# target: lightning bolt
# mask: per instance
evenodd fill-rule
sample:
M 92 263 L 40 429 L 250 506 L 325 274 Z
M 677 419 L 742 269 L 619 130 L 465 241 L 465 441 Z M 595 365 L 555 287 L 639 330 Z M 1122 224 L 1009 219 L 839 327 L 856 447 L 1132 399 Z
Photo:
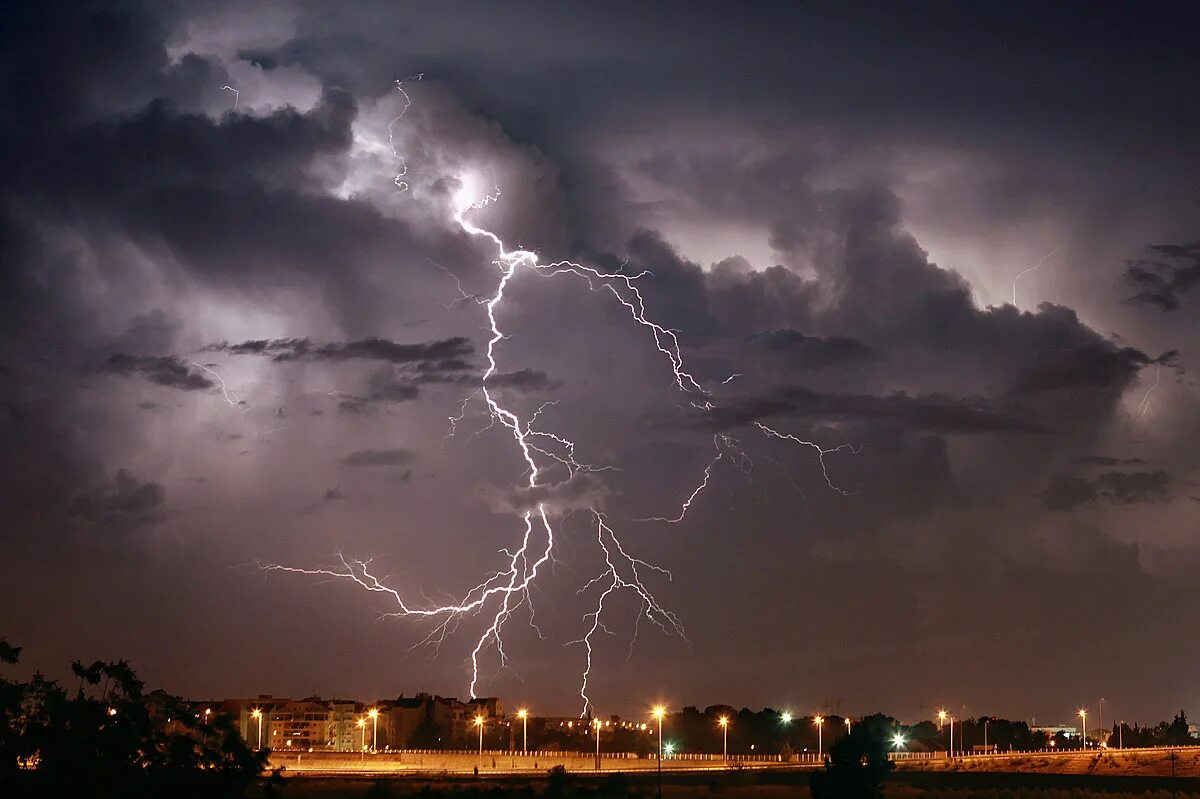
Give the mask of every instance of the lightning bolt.
M 607 523 L 603 514 L 593 509 L 592 513 L 597 526 L 597 542 L 603 553 L 607 570 L 587 583 L 578 593 L 583 594 L 595 585 L 605 585 L 604 590 L 598 595 L 596 609 L 584 617 L 585 623 L 590 619 L 591 625 L 583 637 L 568 643 L 583 645 L 586 655 L 586 664 L 581 676 L 580 696 L 582 701 L 581 717 L 587 717 L 593 706 L 587 691 L 593 663 L 593 637 L 598 631 L 613 634 L 601 621 L 606 599 L 617 591 L 628 590 L 639 598 L 641 606 L 637 619 L 644 617 L 667 634 L 674 633 L 687 640 L 682 624 L 676 615 L 663 607 L 644 587 L 639 567 L 657 572 L 669 580 L 673 579 L 670 572 L 660 567 L 629 555 Z M 636 642 L 637 632 L 636 626 L 631 646 Z
M 850 493 L 834 484 L 828 473 L 824 456 L 844 450 L 848 450 L 857 456 L 862 450 L 861 445 L 857 446 L 850 444 L 841 444 L 832 448 L 824 448 L 814 442 L 802 439 L 792 434 L 784 434 L 756 420 L 754 424 L 768 437 L 792 442 L 812 449 L 816 451 L 823 476 L 828 486 L 833 490 L 843 496 L 849 496 Z
M 218 381 L 224 400 L 230 405 L 244 411 L 249 407 L 245 400 L 235 394 L 231 395 L 223 378 L 216 370 L 207 365 L 192 361 L 192 365 L 204 371 L 212 376 Z
M 675 517 L 652 516 L 634 519 L 634 521 L 645 522 L 655 521 L 676 524 L 683 521 L 693 502 L 702 491 L 708 486 L 713 468 L 722 458 L 724 454 L 721 447 L 722 436 L 714 435 L 713 440 L 716 453 L 704 469 L 702 480 L 683 502 L 679 514 Z
M 230 91 L 234 93 L 235 98 L 232 110 L 237 110 L 238 102 L 240 98 L 240 94 L 238 90 L 233 87 L 229 85 L 225 85 L 221 87 L 223 91 L 224 90 Z
M 524 463 L 524 487 L 529 490 L 552 488 L 549 469 L 564 469 L 568 480 L 579 472 L 604 471 L 615 467 L 590 465 L 577 460 L 575 441 L 536 422 L 557 403 L 544 403 L 526 418 L 503 402 L 488 384 L 498 373 L 498 347 L 506 338 L 498 318 L 508 290 L 520 271 L 551 277 L 569 275 L 584 281 L 590 289 L 607 291 L 647 333 L 648 337 L 668 365 L 673 383 L 696 409 L 711 410 L 710 394 L 685 366 L 677 333 L 650 318 L 637 281 L 651 273 L 608 272 L 568 260 L 542 261 L 537 253 L 519 246 L 510 249 L 499 235 L 472 222 L 470 214 L 500 200 L 500 190 L 480 194 L 471 175 L 462 173 L 458 190 L 451 199 L 451 218 L 465 235 L 491 243 L 499 276 L 489 296 L 468 294 L 453 272 L 438 266 L 455 280 L 461 304 L 471 299 L 484 309 L 489 333 L 479 388 L 461 402 L 458 415 L 448 417 L 449 429 L 442 443 L 454 435 L 471 401 L 481 397 L 492 426 L 506 430 Z M 485 626 L 471 651 L 469 694 L 474 697 L 480 681 L 481 658 L 494 649 L 502 668 L 508 663 L 502 630 L 518 610 L 527 606 L 531 626 L 535 614 L 529 589 L 552 558 L 557 534 L 544 500 L 519 512 L 524 528 L 519 548 L 501 551 L 507 565 L 486 577 L 452 604 L 414 603 L 372 573 L 369 560 L 348 559 L 340 555 L 334 567 L 312 569 L 259 563 L 262 570 L 323 577 L 352 583 L 368 592 L 385 596 L 394 606 L 385 618 L 411 617 L 433 621 L 434 627 L 421 643 L 439 644 L 469 615 L 482 615 Z M 631 648 L 643 617 L 665 633 L 686 638 L 680 619 L 657 600 L 645 582 L 652 576 L 672 580 L 671 572 L 630 554 L 599 507 L 590 508 L 605 569 L 577 592 L 585 596 L 600 587 L 594 610 L 582 617 L 586 628 L 582 637 L 567 643 L 582 646 L 585 655 L 580 688 L 584 716 L 593 707 L 587 691 L 594 663 L 594 640 L 598 632 L 612 633 L 603 621 L 607 600 L 618 592 L 631 592 L 642 605 L 636 619 Z M 716 464 L 726 456 L 748 476 L 752 463 L 736 440 L 719 433 L 713 439 L 715 454 L 704 470 L 702 480 L 684 501 L 678 517 L 650 517 L 672 523 L 682 521 L 695 499 L 708 486 Z M 406 190 L 407 165 L 396 149 L 394 128 L 413 103 L 403 85 L 406 79 L 395 82 L 405 104 L 388 126 L 388 138 L 400 169 L 393 180 L 398 189 Z M 815 448 L 824 470 L 824 456 L 849 445 L 828 449 L 763 427 L 764 432 Z M 831 488 L 846 495 L 828 479 Z
M 394 133 L 394 127 L 405 115 L 413 103 L 410 96 L 404 87 L 404 83 L 411 80 L 419 81 L 423 79 L 424 72 L 402 79 L 396 79 L 395 85 L 403 100 L 403 105 L 397 116 L 391 120 L 387 126 L 387 132 L 390 146 L 393 156 L 398 163 L 398 171 L 393 181 L 399 191 L 405 191 L 410 187 L 404 179 L 407 174 L 407 164 L 403 156 L 397 151 Z
M 1143 417 L 1148 411 L 1151 396 L 1158 387 L 1161 379 L 1161 366 L 1156 366 L 1155 377 L 1154 383 L 1148 388 L 1140 403 L 1138 415 L 1139 418 Z
M 1035 264 L 1021 271 L 1014 277 L 1012 285 L 1012 306 L 1017 307 L 1017 283 L 1021 277 L 1038 269 L 1050 258 L 1062 249 L 1062 245 L 1053 249 Z

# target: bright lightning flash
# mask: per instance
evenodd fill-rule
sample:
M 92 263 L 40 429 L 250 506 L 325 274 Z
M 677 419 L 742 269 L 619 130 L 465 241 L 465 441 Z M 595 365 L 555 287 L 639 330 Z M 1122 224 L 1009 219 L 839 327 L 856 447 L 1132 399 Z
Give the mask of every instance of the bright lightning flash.
M 685 369 L 677 334 L 649 318 L 637 281 L 648 273 L 607 272 L 567 260 L 543 262 L 535 252 L 521 248 L 510 249 L 497 234 L 474 224 L 469 214 L 499 200 L 499 189 L 485 195 L 475 175 L 459 176 L 460 187 L 451 198 L 451 218 L 466 235 L 491 242 L 499 275 L 494 291 L 486 297 L 468 294 L 455 277 L 461 301 L 473 300 L 484 308 L 490 332 L 480 387 L 463 401 L 458 416 L 450 417 L 449 439 L 465 416 L 467 404 L 481 397 L 492 425 L 506 429 L 525 464 L 525 484 L 528 489 L 553 487 L 550 470 L 565 471 L 566 480 L 581 471 L 599 471 L 613 467 L 593 467 L 576 460 L 575 444 L 568 436 L 534 425 L 553 402 L 542 405 L 526 419 L 494 394 L 488 384 L 498 371 L 498 347 L 505 337 L 498 318 L 509 286 L 521 270 L 547 276 L 572 275 L 585 281 L 590 288 L 604 288 L 627 310 L 632 321 L 644 328 L 669 365 L 674 384 L 696 409 L 711 410 L 710 393 Z M 437 623 L 424 642 L 440 643 L 466 615 L 482 614 L 486 624 L 471 653 L 470 695 L 474 697 L 480 680 L 481 656 L 494 647 L 502 667 L 508 662 L 501 631 L 516 611 L 527 606 L 533 624 L 530 588 L 553 554 L 556 534 L 550 511 L 543 502 L 521 512 L 524 530 L 519 547 L 512 551 L 502 550 L 508 564 L 473 587 L 456 603 L 413 605 L 397 590 L 385 584 L 370 571 L 370 561 L 340 558 L 335 567 L 310 569 L 268 564 L 260 566 L 265 570 L 320 576 L 354 583 L 366 591 L 386 596 L 395 607 L 386 616 L 430 619 Z M 580 589 L 580 595 L 600 589 L 594 610 L 584 616 L 585 634 L 572 643 L 583 647 L 586 659 L 581 678 L 582 715 L 593 708 L 587 692 L 593 664 L 593 639 L 598 631 L 609 632 L 602 620 L 608 598 L 621 591 L 634 595 L 642 607 L 636 619 L 646 618 L 664 632 L 684 636 L 681 621 L 655 598 L 643 579 L 650 573 L 670 579 L 671 573 L 630 554 L 600 509 L 592 507 L 597 542 L 607 568 Z M 681 522 L 697 495 L 707 486 L 714 466 L 726 455 L 747 474 L 751 463 L 734 438 L 719 434 L 714 437 L 715 455 L 704 471 L 702 483 L 685 499 L 679 517 L 650 517 L 658 521 Z M 405 105 L 387 129 L 400 169 L 394 180 L 400 190 L 406 189 L 407 164 L 395 151 L 393 128 L 412 104 L 401 80 L 396 84 Z M 762 427 L 770 435 L 793 440 L 816 449 L 821 458 L 840 449 L 826 449 Z

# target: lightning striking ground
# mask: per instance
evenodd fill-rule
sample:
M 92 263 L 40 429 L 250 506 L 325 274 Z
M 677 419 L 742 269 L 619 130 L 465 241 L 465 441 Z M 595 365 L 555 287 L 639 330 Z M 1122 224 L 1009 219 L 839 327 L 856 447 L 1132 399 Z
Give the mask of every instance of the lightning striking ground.
M 498 201 L 500 190 L 481 194 L 469 173 L 458 176 L 460 187 L 451 200 L 451 218 L 464 235 L 491 243 L 499 276 L 489 295 L 469 294 L 451 271 L 435 264 L 454 279 L 459 295 L 454 304 L 472 301 L 484 308 L 489 334 L 479 387 L 461 402 L 458 415 L 448 417 L 449 427 L 443 442 L 453 437 L 471 402 L 480 397 L 489 418 L 488 430 L 497 426 L 508 433 L 524 464 L 524 488 L 529 491 L 552 488 L 582 472 L 602 472 L 616 467 L 591 465 L 577 460 L 575 443 L 570 437 L 535 423 L 556 403 L 544 403 L 526 418 L 496 395 L 488 385 L 498 373 L 498 350 L 505 337 L 499 317 L 507 292 L 520 272 L 582 279 L 590 289 L 605 289 L 625 308 L 633 322 L 646 330 L 649 338 L 668 364 L 672 383 L 695 409 L 712 410 L 711 394 L 685 366 L 677 333 L 650 318 L 637 281 L 650 273 L 608 272 L 568 260 L 543 262 L 536 252 L 520 247 L 510 249 L 499 235 L 472 222 L 471 213 Z M 534 610 L 530 588 L 553 557 L 557 530 L 545 500 L 519 511 L 524 532 L 516 550 L 501 550 L 507 565 L 484 579 L 451 604 L 414 603 L 370 572 L 370 561 L 339 557 L 333 568 L 303 568 L 261 563 L 262 570 L 318 576 L 354 583 L 366 591 L 387 596 L 395 608 L 384 614 L 387 618 L 412 617 L 436 622 L 422 643 L 440 644 L 466 615 L 482 615 L 485 626 L 471 651 L 469 693 L 474 697 L 481 678 L 481 657 L 493 649 L 502 668 L 508 661 L 502 630 L 518 610 L 527 608 L 532 626 Z M 671 572 L 631 555 L 599 507 L 589 508 L 596 526 L 596 541 L 606 568 L 578 591 L 583 596 L 602 585 L 593 610 L 582 617 L 587 629 L 582 637 L 567 643 L 582 646 L 585 654 L 579 693 L 584 716 L 594 707 L 587 691 L 594 663 L 594 638 L 597 632 L 611 632 L 602 619 L 608 599 L 618 592 L 632 593 L 641 604 L 630 646 L 637 638 L 637 622 L 644 617 L 662 631 L 686 639 L 681 620 L 658 601 L 645 582 L 651 574 L 671 581 Z M 687 496 L 677 517 L 652 516 L 642 521 L 681 522 L 700 493 L 708 486 L 715 466 L 726 456 L 748 476 L 751 462 L 736 440 L 719 433 L 713 439 L 715 454 L 703 471 L 702 482 Z M 408 190 L 406 162 L 396 149 L 394 128 L 413 104 L 403 84 L 421 75 L 395 82 L 403 100 L 403 107 L 386 129 L 399 170 L 393 181 L 400 191 Z M 827 449 L 759 425 L 767 435 L 803 444 L 816 450 L 828 485 L 843 496 L 847 493 L 834 485 L 825 471 L 824 456 L 849 446 Z M 565 469 L 565 480 L 553 483 L 549 469 Z

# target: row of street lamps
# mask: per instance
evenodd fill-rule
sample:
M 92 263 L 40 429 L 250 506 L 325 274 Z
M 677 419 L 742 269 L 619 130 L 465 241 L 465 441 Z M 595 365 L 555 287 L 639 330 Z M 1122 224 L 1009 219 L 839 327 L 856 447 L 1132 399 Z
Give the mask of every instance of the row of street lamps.
M 663 705 L 653 707 L 651 714 L 658 724 L 658 767 L 661 780 L 661 764 L 663 753 L 663 721 L 667 711 Z M 948 753 L 953 757 L 954 749 L 954 717 L 943 710 L 938 710 L 937 717 L 940 723 L 948 726 Z M 522 722 L 522 753 L 528 754 L 528 710 L 523 708 L 517 711 L 517 716 Z M 723 746 L 723 758 L 728 761 L 728 728 L 731 722 L 729 716 L 720 716 L 717 724 L 722 728 Z M 372 721 L 373 731 L 372 751 L 377 750 L 379 709 L 371 707 L 366 716 Z M 823 724 L 826 718 L 817 714 L 812 720 L 818 731 L 818 757 L 823 756 Z M 482 758 L 485 718 L 482 714 L 474 716 L 474 723 L 479 733 L 478 743 L 479 754 Z M 251 711 L 251 715 L 257 722 L 258 749 L 262 749 L 262 709 L 256 708 Z M 1077 711 L 1082 723 L 1082 740 L 1087 743 L 1087 710 L 1082 708 Z M 597 717 L 593 722 L 595 730 L 597 764 L 600 758 L 599 743 L 601 723 Z M 361 732 L 361 746 L 365 750 L 365 738 L 366 718 L 360 717 L 355 721 Z M 781 724 L 788 725 L 795 719 L 790 712 L 785 711 L 780 716 Z M 904 744 L 904 737 L 897 733 L 892 742 L 897 749 Z M 987 732 L 989 721 L 985 719 L 984 736 L 985 752 L 987 747 Z M 851 730 L 851 718 L 844 718 L 847 735 Z
M 365 736 L 366 722 L 368 717 L 372 721 L 373 731 L 372 751 L 377 750 L 379 709 L 372 708 L 367 711 L 367 719 L 360 716 L 356 721 L 361 733 L 361 748 L 365 750 Z M 663 751 L 663 720 L 667 712 L 664 706 L 659 705 L 652 708 L 652 715 L 658 723 L 658 760 L 660 773 Z M 528 754 L 528 710 L 523 708 L 517 711 L 518 718 L 522 720 L 522 753 Z M 717 720 L 723 734 L 723 758 L 728 761 L 728 728 L 731 722 L 729 716 L 722 716 Z M 261 708 L 253 708 L 250 716 L 257 721 L 257 748 L 262 749 L 262 725 L 263 713 Z M 478 745 L 479 756 L 483 755 L 483 732 L 486 720 L 483 715 L 476 715 L 473 721 L 479 732 Z M 825 719 L 818 714 L 812 721 L 818 730 L 818 757 L 823 753 L 822 727 Z M 601 721 L 597 717 L 593 722 L 596 739 L 596 757 L 599 762 L 599 738 L 601 726 Z M 781 720 L 784 725 L 790 724 L 794 718 L 791 713 L 786 711 L 781 714 Z M 851 720 L 846 717 L 845 722 L 848 734 L 851 727 Z M 944 720 L 945 712 L 939 712 L 939 718 Z

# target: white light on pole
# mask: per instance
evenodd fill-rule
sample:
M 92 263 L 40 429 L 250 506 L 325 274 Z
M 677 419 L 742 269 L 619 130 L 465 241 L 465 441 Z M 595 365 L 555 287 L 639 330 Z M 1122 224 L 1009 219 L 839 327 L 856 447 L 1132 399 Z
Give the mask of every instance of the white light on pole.
M 594 718 L 593 725 L 595 732 L 595 766 L 596 770 L 600 770 L 601 765 L 600 750 L 600 740 L 601 722 L 598 718 Z
M 813 721 L 818 730 L 818 758 L 823 757 L 823 723 L 825 719 L 822 716 L 818 715 L 814 717 Z
M 729 719 L 726 715 L 719 718 L 718 722 L 723 731 L 723 758 L 726 763 L 728 763 L 728 731 Z
M 1078 712 L 1079 717 L 1081 718 L 1082 728 L 1082 745 L 1085 750 L 1087 746 L 1087 738 L 1086 733 L 1087 729 L 1086 724 L 1087 710 L 1084 708 L 1080 708 Z
M 523 754 L 527 754 L 528 750 L 527 728 L 528 712 L 525 708 L 518 711 L 518 717 L 522 720 L 523 730 Z
M 368 711 L 368 716 L 372 719 L 373 725 L 373 739 L 372 750 L 373 752 L 377 751 L 378 718 L 379 714 L 379 710 L 377 708 L 373 708 Z
M 477 715 L 474 720 L 475 725 L 478 727 L 479 735 L 479 757 L 482 758 L 483 731 L 484 725 L 484 719 L 482 715 Z
M 262 710 L 257 708 L 252 710 L 251 715 L 258 721 L 257 749 L 262 750 Z

